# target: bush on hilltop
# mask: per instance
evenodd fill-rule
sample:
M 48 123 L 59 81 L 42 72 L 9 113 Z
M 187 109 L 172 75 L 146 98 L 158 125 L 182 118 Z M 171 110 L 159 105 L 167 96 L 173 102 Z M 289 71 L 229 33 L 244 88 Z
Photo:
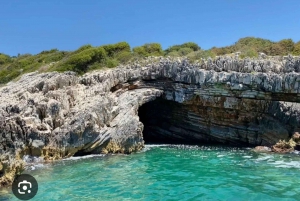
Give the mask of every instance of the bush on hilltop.
M 176 45 L 172 46 L 165 50 L 165 54 L 170 54 L 168 53 L 179 51 L 181 49 L 185 48 L 189 48 L 193 51 L 197 51 L 201 49 L 198 45 L 198 44 L 192 42 L 188 42 L 180 45 Z
M 264 53 L 271 56 L 294 54 L 293 55 L 300 55 L 300 41 L 296 43 L 291 39 L 285 39 L 275 42 L 266 39 L 251 37 L 246 37 L 240 39 L 232 45 L 223 47 L 213 47 L 207 50 L 202 50 L 199 45 L 193 42 L 189 42 L 178 45 L 171 46 L 164 51 L 160 43 L 147 43 L 141 46 L 135 47 L 132 50 L 128 42 L 123 42 L 95 47 L 89 44 L 81 46 L 81 47 L 74 51 L 61 51 L 57 49 L 45 50 L 36 55 L 26 54 L 18 54 L 18 56 L 11 56 L 1 53 L 0 54 L 0 83 L 6 83 L 22 74 L 35 71 L 43 72 L 52 71 L 66 71 L 68 70 L 77 72 L 81 74 L 91 70 L 100 69 L 106 67 L 110 68 L 149 56 L 166 56 L 177 57 L 184 56 L 189 58 L 192 62 L 197 60 L 206 59 L 212 57 L 230 54 L 237 52 L 240 52 L 240 58 L 251 57 L 257 57 L 260 52 Z
M 149 43 L 145 44 L 145 45 L 133 48 L 133 52 L 140 56 L 161 56 L 163 55 L 163 51 L 161 45 L 158 43 Z

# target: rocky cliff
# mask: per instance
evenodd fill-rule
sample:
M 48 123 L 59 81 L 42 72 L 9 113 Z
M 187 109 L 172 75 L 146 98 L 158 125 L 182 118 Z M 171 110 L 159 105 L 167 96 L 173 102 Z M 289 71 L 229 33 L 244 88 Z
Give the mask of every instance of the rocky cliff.
M 300 77 L 300 60 L 296 57 L 272 58 L 262 55 L 258 60 L 248 59 L 241 60 L 234 57 L 223 57 L 201 61 L 192 64 L 186 58 L 161 58 L 151 57 L 144 60 L 110 70 L 96 71 L 78 77 L 74 72 L 56 73 L 32 73 L 22 76 L 18 81 L 9 83 L 0 89 L 0 185 L 10 184 L 15 175 L 22 171 L 24 164 L 22 158 L 26 155 L 41 157 L 45 160 L 53 160 L 72 156 L 99 153 L 129 153 L 142 149 L 144 144 L 143 135 L 147 141 L 171 141 L 192 143 L 215 142 L 249 146 L 262 145 L 274 145 L 278 140 L 290 138 L 299 128 Z

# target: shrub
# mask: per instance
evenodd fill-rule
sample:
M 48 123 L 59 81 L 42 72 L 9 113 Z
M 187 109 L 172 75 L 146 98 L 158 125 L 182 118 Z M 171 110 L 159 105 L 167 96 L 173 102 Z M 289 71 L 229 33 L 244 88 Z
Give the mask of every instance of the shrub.
M 133 52 L 138 55 L 143 56 L 147 56 L 147 53 L 144 47 L 142 46 L 137 47 L 133 48 Z
M 144 56 L 134 52 L 132 52 L 131 55 L 132 59 L 131 57 L 130 61 L 135 61 L 140 60 L 144 58 Z
M 21 73 L 21 71 L 16 69 L 15 69 L 11 71 L 7 70 L 1 70 L 0 73 L 0 84 L 3 84 L 8 82 L 19 76 Z
M 280 44 L 276 43 L 274 44 L 272 44 L 268 51 L 269 55 L 283 55 L 285 51 L 284 49 Z
M 65 51 L 57 51 L 59 52 L 54 52 L 44 57 L 43 60 L 45 63 L 56 62 L 61 60 L 69 53 Z
M 73 52 L 72 53 L 72 54 L 76 54 L 83 51 L 88 49 L 93 48 L 90 44 L 85 44 L 87 45 L 84 45 L 79 48 Z
M 149 54 L 147 55 L 160 56 L 164 53 L 163 52 L 161 45 L 158 43 L 148 43 L 150 44 L 146 44 L 144 45 L 145 51 Z
M 194 51 L 193 50 L 193 49 L 186 47 L 184 48 L 180 48 L 178 51 L 179 55 L 181 56 L 185 56 Z
M 176 57 L 180 57 L 180 55 L 178 51 L 172 51 L 174 52 L 169 52 L 166 56 Z
M 19 53 L 17 59 L 20 59 L 33 56 L 32 54 L 27 53 L 26 54 L 22 54 L 21 56 Z
M 269 54 L 270 47 L 275 43 L 272 41 L 260 38 L 250 37 L 246 37 L 238 40 L 234 45 L 223 47 L 218 48 L 216 47 L 211 48 L 211 51 L 216 55 L 223 55 L 233 53 L 238 51 L 242 53 L 241 56 L 244 57 L 248 56 L 251 57 L 256 56 L 258 52 L 263 52 L 267 54 Z
M 105 66 L 104 65 L 104 64 L 99 62 L 95 62 L 91 64 L 88 66 L 88 71 L 99 69 L 100 69 Z
M 29 65 L 33 63 L 34 63 L 34 57 L 32 56 L 28 56 L 30 57 L 26 57 L 22 59 L 18 59 L 17 62 L 20 67 L 24 67 Z
M 251 37 L 244 37 L 246 38 L 242 38 L 237 41 L 234 46 L 235 46 L 235 51 L 240 51 L 246 49 L 253 49 L 258 52 L 263 52 L 271 46 L 271 45 L 275 43 L 271 41 L 266 39 Z
M 198 51 L 192 52 L 187 55 L 188 58 L 192 61 L 203 59 L 212 58 L 216 56 L 211 50 L 200 50 Z
M 106 67 L 111 68 L 118 66 L 119 64 L 118 60 L 114 59 L 107 59 L 106 62 Z
M 267 54 L 268 55 L 286 55 L 290 53 L 294 53 L 295 44 L 294 43 L 291 39 L 284 39 L 276 43 L 266 39 L 251 37 L 240 38 L 234 45 L 219 48 L 215 47 L 214 46 L 211 50 L 217 55 L 222 55 L 237 52 L 237 51 L 241 52 L 241 57 L 254 57 L 258 56 L 258 52 L 263 52 Z
M 193 50 L 193 51 L 197 51 L 201 49 L 199 45 L 198 47 L 198 44 L 192 42 L 188 42 L 181 45 L 183 46 L 181 47 L 185 48 L 189 48 Z
M 235 52 L 235 49 L 233 47 L 229 46 L 227 47 L 222 47 L 220 48 L 214 47 L 211 49 L 212 53 L 218 56 L 218 55 L 222 55 L 229 54 Z
M 296 55 L 300 55 L 300 41 L 298 42 L 294 45 L 293 54 Z
M 106 52 L 103 47 L 99 46 L 101 47 L 98 47 L 94 48 L 94 56 L 92 60 L 92 62 L 102 62 L 106 59 L 107 55 Z
M 62 59 L 66 56 L 67 56 L 68 52 L 55 50 L 52 50 L 48 51 L 43 51 L 43 52 L 39 54 L 34 57 L 36 62 L 43 63 L 49 63 L 58 61 Z
M 175 45 L 170 47 L 164 51 L 159 43 L 149 43 L 133 48 L 133 51 L 130 50 L 130 46 L 127 42 L 122 42 L 115 44 L 111 44 L 98 47 L 93 47 L 88 44 L 82 46 L 73 52 L 61 51 L 54 49 L 43 51 L 36 55 L 26 54 L 20 55 L 13 57 L 0 53 L 0 82 L 3 83 L 7 82 L 23 73 L 32 72 L 41 68 L 48 71 L 51 70 L 65 71 L 69 70 L 78 72 L 79 73 L 84 73 L 90 70 L 105 67 L 114 67 L 122 63 L 126 63 L 134 60 L 138 60 L 146 56 L 160 56 L 165 55 L 175 57 L 186 56 L 192 61 L 198 60 L 203 58 L 205 59 L 219 55 L 229 54 L 239 51 L 242 58 L 247 57 L 256 57 L 260 51 L 270 55 L 285 55 L 291 53 L 295 55 L 300 55 L 300 41 L 295 44 L 291 39 L 285 39 L 278 42 L 274 42 L 265 39 L 252 37 L 246 37 L 240 39 L 232 45 L 218 48 L 214 47 L 209 50 L 202 50 L 196 43 L 190 42 L 184 43 L 180 45 Z M 53 65 L 46 65 L 52 62 L 56 63 Z
M 106 53 L 103 47 L 99 47 L 95 48 L 87 48 L 84 50 L 76 54 L 73 54 L 68 58 L 63 63 L 58 69 L 60 72 L 63 68 L 63 70 L 73 70 L 79 73 L 83 73 L 87 71 L 88 69 L 88 65 L 89 65 L 95 62 L 102 62 L 104 61 L 106 57 Z
M 286 55 L 292 53 L 294 48 L 294 43 L 292 39 L 284 39 L 278 42 L 278 44 L 282 47 L 283 51 L 280 55 L 279 53 L 280 56 L 281 54 Z
M 172 46 L 165 50 L 165 54 L 169 54 L 171 52 L 179 51 L 180 49 L 185 48 L 189 48 L 193 50 L 191 51 L 197 51 L 201 49 L 196 43 L 190 42 L 188 42 L 180 45 L 176 45 Z
M 121 63 L 125 63 L 129 61 L 133 58 L 133 54 L 130 52 L 125 51 L 121 52 L 116 55 L 116 59 Z
M 126 42 L 121 42 L 116 44 L 104 45 L 103 47 L 107 54 L 107 56 L 112 57 L 113 57 L 119 53 L 124 51 L 126 52 L 130 52 L 130 45 Z
M 0 53 L 0 65 L 10 62 L 11 60 L 10 56 L 3 54 Z
M 52 50 L 48 50 L 40 52 L 39 54 L 49 54 L 54 53 L 60 51 L 57 49 L 50 49 Z
M 161 45 L 158 43 L 147 43 L 149 44 L 145 44 L 145 45 L 133 48 L 133 52 L 141 56 L 161 56 L 163 55 L 163 51 Z
M 258 52 L 256 51 L 252 48 L 244 50 L 243 50 L 240 56 L 240 58 L 251 57 L 249 58 L 258 57 Z

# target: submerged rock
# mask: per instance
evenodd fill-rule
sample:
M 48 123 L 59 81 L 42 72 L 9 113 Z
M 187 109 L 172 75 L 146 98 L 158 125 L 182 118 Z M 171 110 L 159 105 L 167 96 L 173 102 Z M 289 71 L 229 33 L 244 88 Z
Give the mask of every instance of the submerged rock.
M 149 58 L 146 61 L 118 67 L 114 69 L 88 73 L 80 77 L 72 72 L 59 73 L 55 72 L 42 74 L 34 73 L 25 74 L 18 81 L 9 83 L 0 89 L 0 167 L 1 185 L 11 182 L 15 174 L 21 171 L 23 164 L 21 158 L 25 155 L 40 157 L 46 160 L 54 160 L 75 155 L 81 155 L 105 153 L 129 153 L 142 149 L 144 145 L 143 132 L 150 139 L 171 139 L 183 142 L 216 142 L 237 145 L 272 146 L 281 139 L 289 139 L 294 132 L 299 126 L 299 104 L 294 102 L 300 102 L 300 75 L 296 69 L 298 63 L 288 57 L 286 62 L 267 60 L 262 59 L 253 61 L 248 59 L 243 62 L 226 58 L 220 58 L 216 64 L 213 60 L 198 64 L 190 64 L 187 59 Z
M 264 146 L 256 146 L 253 150 L 253 151 L 258 152 L 271 152 L 272 151 L 270 147 Z

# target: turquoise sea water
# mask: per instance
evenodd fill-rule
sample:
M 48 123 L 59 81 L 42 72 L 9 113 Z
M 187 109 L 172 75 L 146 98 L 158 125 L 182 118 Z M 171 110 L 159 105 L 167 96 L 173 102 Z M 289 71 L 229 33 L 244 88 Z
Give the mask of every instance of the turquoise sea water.
M 79 158 L 72 158 L 51 164 L 39 164 L 26 171 L 37 179 L 39 186 L 38 194 L 32 200 L 46 201 L 51 200 L 100 200 L 107 201 L 140 200 L 231 200 L 300 200 L 300 155 L 257 154 L 247 149 L 224 147 L 174 146 L 166 146 L 147 146 L 142 152 L 129 155 L 95 156 L 90 156 Z M 17 200 L 9 190 L 3 188 L 0 192 L 0 200 Z

